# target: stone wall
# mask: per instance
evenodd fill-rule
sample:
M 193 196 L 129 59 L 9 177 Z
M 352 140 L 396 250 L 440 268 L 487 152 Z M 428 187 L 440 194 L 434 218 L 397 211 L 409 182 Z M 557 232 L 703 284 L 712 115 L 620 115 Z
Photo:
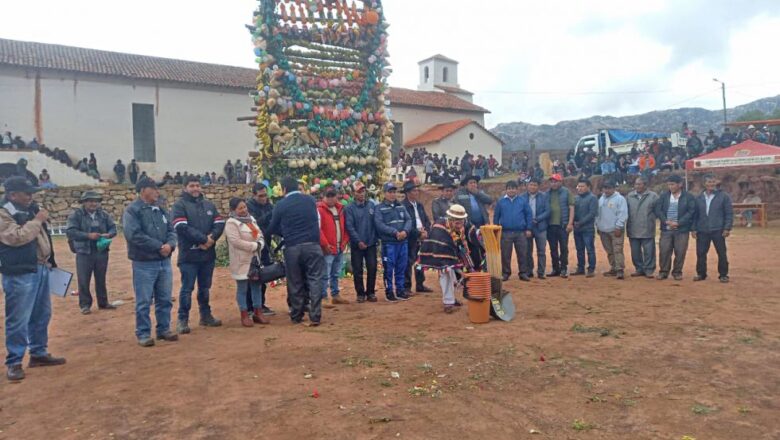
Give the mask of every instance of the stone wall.
M 84 190 L 93 189 L 102 194 L 103 198 L 102 207 L 119 222 L 126 206 L 136 198 L 135 188 L 125 185 L 114 185 L 104 187 L 62 187 L 51 190 L 45 190 L 35 194 L 35 200 L 42 206 L 49 210 L 53 224 L 64 223 L 71 212 L 80 206 L 79 198 Z M 223 214 L 227 214 L 229 210 L 228 204 L 231 197 L 240 197 L 245 198 L 251 195 L 251 185 L 230 185 L 222 186 L 215 185 L 202 188 L 205 196 L 214 203 Z M 170 208 L 180 194 L 182 189 L 178 184 L 161 187 L 161 196 Z

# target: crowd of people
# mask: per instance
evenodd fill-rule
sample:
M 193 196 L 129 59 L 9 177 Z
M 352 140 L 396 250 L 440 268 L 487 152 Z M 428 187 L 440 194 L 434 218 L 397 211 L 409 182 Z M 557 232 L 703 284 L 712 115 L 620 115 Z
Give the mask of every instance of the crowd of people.
M 236 159 L 235 163 L 228 160 L 223 168 L 223 173 L 218 175 L 215 171 L 207 171 L 202 174 L 178 171 L 173 174 L 167 170 L 160 180 L 162 184 L 170 184 L 181 185 L 192 176 L 198 180 L 202 186 L 217 185 L 240 184 L 251 184 L 256 182 L 257 170 L 256 166 L 249 163 L 250 162 L 242 163 L 240 159 Z M 134 185 L 140 180 L 147 177 L 146 171 L 142 171 L 136 160 L 132 159 L 129 165 L 125 165 L 119 158 L 113 168 L 116 178 L 116 182 L 122 184 L 126 183 L 126 179 L 129 179 L 130 184 Z
M 689 128 L 687 123 L 683 123 L 680 133 L 686 145 L 674 146 L 668 137 L 655 138 L 643 143 L 635 142 L 629 152 L 619 155 L 613 150 L 602 151 L 589 147 L 577 151 L 573 149 L 568 152 L 564 160 L 555 159 L 552 164 L 552 172 L 566 177 L 573 176 L 580 178 L 588 178 L 594 175 L 601 175 L 611 179 L 620 184 L 625 184 L 630 176 L 642 176 L 649 181 L 661 171 L 671 171 L 684 169 L 686 160 L 716 151 L 750 139 L 767 144 L 780 146 L 780 131 L 772 131 L 766 126 L 759 128 L 751 125 L 734 133 L 727 126 L 719 136 L 711 129 L 703 139 L 697 131 Z M 513 154 L 509 168 L 526 180 L 532 177 L 541 178 L 545 174 L 538 163 L 530 167 L 528 153 Z
M 480 154 L 474 156 L 467 149 L 462 157 L 448 158 L 446 152 L 441 155 L 427 152 L 425 148 L 415 148 L 411 153 L 407 153 L 402 150 L 396 163 L 395 175 L 402 178 L 425 184 L 431 183 L 436 184 L 448 180 L 455 180 L 472 174 L 480 178 L 494 177 L 502 172 L 499 165 L 499 161 L 491 154 L 486 157 Z M 415 166 L 420 166 L 424 171 L 424 177 L 418 176 Z
M 496 200 L 480 188 L 481 177 L 470 173 L 457 180 L 441 179 L 439 195 L 426 210 L 419 198 L 419 183 L 412 180 L 369 188 L 359 181 L 348 187 L 327 186 L 311 195 L 305 183 L 288 176 L 281 181 L 282 194 L 274 204 L 264 183 L 256 183 L 249 199 L 231 198 L 227 216 L 203 196 L 201 178 L 189 175 L 181 181 L 182 192 L 170 212 L 160 201 L 159 183 L 144 175 L 134 183 L 138 197 L 126 207 L 121 221 L 131 266 L 135 303 L 135 335 L 140 346 L 152 347 L 157 339 L 172 342 L 191 331 L 189 320 L 196 285 L 200 327 L 219 327 L 223 323 L 212 314 L 209 298 L 216 258 L 216 244 L 224 234 L 228 245 L 230 274 L 236 283 L 236 302 L 242 325 L 268 324 L 275 312 L 265 305 L 266 286 L 256 272 L 274 263 L 279 248 L 283 251 L 289 315 L 291 322 L 317 326 L 322 322 L 322 308 L 350 302 L 340 294 L 339 276 L 345 254 L 350 253 L 357 303 L 377 302 L 378 260 L 383 266 L 384 299 L 389 302 L 407 301 L 419 293 L 430 293 L 423 270 L 430 269 L 438 272 L 444 313 L 453 313 L 461 304 L 454 293 L 464 284 L 464 272 L 487 270 L 479 228 L 490 223 L 502 226 L 501 261 L 504 282 L 512 276 L 512 252 L 517 254 L 517 275 L 521 279 L 596 275 L 595 237 L 597 232 L 607 255 L 609 268 L 603 276 L 625 279 L 624 239 L 629 238 L 634 277 L 681 280 L 690 235 L 696 239 L 696 282 L 708 279 L 707 254 L 713 244 L 718 254 L 718 279 L 729 282 L 726 242 L 734 221 L 730 195 L 718 189 L 715 177 L 706 177 L 702 194 L 693 195 L 685 191 L 681 176 L 671 175 L 667 180 L 668 189 L 659 195 L 649 190 L 646 177 L 636 177 L 633 190 L 625 196 L 616 191 L 616 180 L 604 178 L 598 198 L 592 191 L 590 179 L 580 179 L 574 192 L 563 185 L 563 176 L 554 173 L 546 183 L 536 177 L 508 181 L 505 193 Z M 5 180 L 5 198 L 0 205 L 0 269 L 6 300 L 6 336 L 8 380 L 23 380 L 22 359 L 29 348 L 30 367 L 60 365 L 66 360 L 50 355 L 47 346 L 47 330 L 51 315 L 48 280 L 49 269 L 56 267 L 46 211 L 32 200 L 32 195 L 40 189 L 20 175 Z M 75 210 L 67 221 L 67 237 L 77 265 L 80 313 L 91 314 L 93 302 L 89 284 L 94 276 L 98 310 L 113 310 L 106 289 L 110 243 L 118 232 L 114 219 L 101 208 L 101 194 L 86 190 L 81 197 L 82 208 Z M 172 295 L 172 256 L 177 247 L 181 282 L 175 331 L 171 329 Z M 574 235 L 577 269 L 569 273 L 569 235 Z M 656 223 L 661 229 L 656 265 Z M 154 333 L 150 313 L 153 305 L 156 319 Z M 551 272 L 547 272 L 547 247 L 549 246 Z M 370 198 L 381 190 L 381 201 Z

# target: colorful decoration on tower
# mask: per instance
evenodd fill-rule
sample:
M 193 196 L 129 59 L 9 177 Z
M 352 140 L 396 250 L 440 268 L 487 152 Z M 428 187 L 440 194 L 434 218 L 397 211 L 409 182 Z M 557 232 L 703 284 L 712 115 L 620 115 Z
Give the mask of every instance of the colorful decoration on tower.
M 390 167 L 393 126 L 388 101 L 386 97 L 387 79 L 391 71 L 387 62 L 387 25 L 384 20 L 381 0 L 259 0 L 252 29 L 256 60 L 259 66 L 257 89 L 253 94 L 257 115 L 256 124 L 261 178 L 275 181 L 287 175 L 348 185 L 358 179 L 365 182 L 387 178 L 387 171 Z

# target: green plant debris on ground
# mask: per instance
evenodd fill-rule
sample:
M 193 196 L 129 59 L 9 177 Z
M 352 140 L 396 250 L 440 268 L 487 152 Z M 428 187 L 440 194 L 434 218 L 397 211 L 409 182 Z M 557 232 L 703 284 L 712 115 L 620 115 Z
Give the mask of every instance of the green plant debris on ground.
M 604 327 L 586 327 L 579 323 L 575 323 L 570 330 L 576 333 L 596 333 L 603 337 L 609 336 L 612 332 L 612 330 L 608 328 Z
M 741 406 L 739 407 L 738 408 L 738 412 L 741 414 L 747 414 L 751 412 L 751 409 L 747 407 Z
M 692 406 L 691 409 L 694 414 L 701 415 L 707 415 L 715 412 L 718 411 L 718 408 L 705 405 L 697 403 Z
M 572 424 L 572 429 L 576 430 L 577 431 L 587 431 L 592 429 L 595 428 L 595 425 L 591 423 L 587 422 L 583 419 L 575 419 Z
M 341 360 L 342 364 L 352 367 L 362 366 L 367 368 L 371 368 L 378 362 L 369 358 L 353 356 L 351 356 Z
M 390 381 L 386 380 L 382 380 L 381 382 L 380 380 L 380 386 L 385 387 L 392 387 L 393 385 Z

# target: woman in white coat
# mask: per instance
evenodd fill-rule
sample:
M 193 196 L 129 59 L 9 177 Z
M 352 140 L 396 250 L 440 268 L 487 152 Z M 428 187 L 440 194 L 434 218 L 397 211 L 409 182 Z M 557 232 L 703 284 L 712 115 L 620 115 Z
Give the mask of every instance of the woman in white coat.
M 253 323 L 268 324 L 269 320 L 264 316 L 260 307 L 254 308 L 254 314 L 250 317 L 247 304 L 246 293 L 249 288 L 253 304 L 263 304 L 261 282 L 248 280 L 248 274 L 253 256 L 259 256 L 264 244 L 264 237 L 254 218 L 249 213 L 246 202 L 239 198 L 233 198 L 229 201 L 230 217 L 225 226 L 224 234 L 227 239 L 229 251 L 229 266 L 232 278 L 237 282 L 237 300 L 241 315 L 241 324 L 246 327 L 252 327 Z

